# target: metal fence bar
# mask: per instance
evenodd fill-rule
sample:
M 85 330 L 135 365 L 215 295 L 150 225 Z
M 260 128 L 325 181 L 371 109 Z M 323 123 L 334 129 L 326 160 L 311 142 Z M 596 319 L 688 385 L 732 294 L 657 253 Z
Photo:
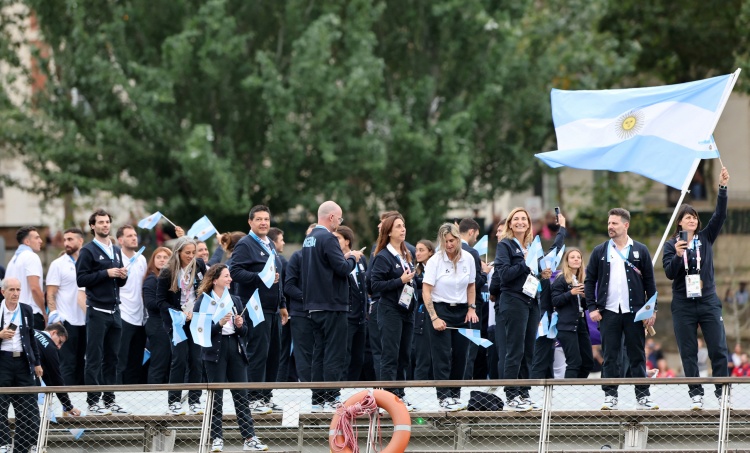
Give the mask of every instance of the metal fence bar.
M 726 453 L 728 445 L 728 435 L 730 412 L 731 390 L 731 385 L 725 384 L 722 388 L 722 392 L 720 414 L 718 444 L 718 453 Z
M 539 443 L 538 453 L 547 453 L 549 448 L 549 437 L 550 419 L 553 385 L 544 385 L 544 393 L 542 409 Z
M 216 391 L 224 391 L 222 390 L 208 390 L 206 398 L 205 411 L 203 415 L 199 445 L 199 453 L 208 453 L 210 449 L 211 440 L 210 436 L 211 420 L 213 406 Z
M 38 453 L 46 453 L 46 443 L 49 424 L 49 415 L 50 401 L 52 397 L 53 393 L 44 393 L 44 403 L 41 411 L 40 418 L 39 436 L 38 437 L 36 447 Z

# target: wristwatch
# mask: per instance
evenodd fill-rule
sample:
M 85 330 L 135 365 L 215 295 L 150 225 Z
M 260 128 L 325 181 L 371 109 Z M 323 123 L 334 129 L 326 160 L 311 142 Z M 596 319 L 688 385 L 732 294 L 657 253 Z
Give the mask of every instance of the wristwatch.
M 476 304 L 468 304 L 469 308 L 475 309 L 475 311 L 477 307 Z

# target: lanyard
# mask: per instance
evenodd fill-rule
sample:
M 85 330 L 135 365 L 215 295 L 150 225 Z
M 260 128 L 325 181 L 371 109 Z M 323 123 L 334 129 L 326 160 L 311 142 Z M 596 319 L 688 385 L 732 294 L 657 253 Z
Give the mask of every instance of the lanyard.
M 522 245 L 518 239 L 514 238 L 513 241 L 517 244 L 524 254 L 528 252 L 527 251 L 528 249 Z
M 109 260 L 114 260 L 114 251 L 112 246 L 108 247 L 106 246 L 96 239 L 92 241 L 111 259 Z
M 268 252 L 270 256 L 272 256 L 276 255 L 276 254 L 275 250 L 271 249 L 269 245 L 265 244 L 251 229 L 250 234 L 250 236 L 257 242 Z
M 634 270 L 639 276 L 643 276 L 642 275 L 641 271 L 630 262 L 627 259 L 617 248 L 616 245 L 613 240 L 610 240 L 609 245 L 610 248 L 614 248 L 618 255 L 620 256 L 627 266 Z M 608 260 L 609 258 L 609 253 L 608 255 Z
M 71 256 L 73 255 L 68 255 L 69 258 L 75 266 L 76 263 L 76 260 Z
M 25 251 L 31 251 L 33 254 L 33 250 L 32 248 L 24 244 L 20 244 L 14 255 L 13 261 L 15 261 L 19 255 Z
M 701 266 L 701 262 L 700 247 L 697 242 L 697 239 L 694 237 L 692 242 L 693 248 L 696 252 L 697 270 L 700 274 Z M 689 247 L 683 254 L 683 258 L 686 274 L 689 274 L 688 257 L 688 253 Z

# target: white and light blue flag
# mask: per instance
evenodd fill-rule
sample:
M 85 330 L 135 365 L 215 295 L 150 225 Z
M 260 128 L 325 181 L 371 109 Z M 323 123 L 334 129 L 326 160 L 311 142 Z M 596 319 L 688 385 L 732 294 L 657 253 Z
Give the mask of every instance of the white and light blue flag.
M 544 256 L 543 250 L 539 236 L 537 235 L 533 240 L 530 246 L 529 246 L 526 258 L 526 264 L 531 270 L 534 275 L 539 274 L 539 259 Z
M 483 338 L 481 338 L 481 332 L 477 329 L 473 329 L 459 328 L 458 331 L 460 334 L 464 336 L 477 345 L 487 348 L 493 344 L 491 341 Z
M 128 267 L 131 265 L 142 255 L 146 248 L 145 246 L 142 246 L 135 255 L 128 260 Z
M 151 229 L 156 226 L 163 216 L 161 212 L 158 211 L 141 220 L 137 224 L 139 228 L 146 229 Z
M 559 266 L 563 259 L 565 250 L 565 245 L 563 245 L 558 253 L 556 257 L 556 263 L 555 267 L 556 269 L 558 265 Z
M 654 313 L 658 292 L 656 292 L 636 314 L 633 322 L 642 321 L 648 319 L 652 317 Z
M 176 310 L 169 308 L 169 312 L 172 320 L 172 328 L 173 332 L 172 339 L 173 344 L 176 345 L 188 339 L 183 329 L 186 321 L 186 316 L 184 312 Z
M 225 315 L 231 312 L 234 305 L 233 301 L 227 289 L 225 289 L 221 297 L 217 300 L 217 304 L 212 316 L 212 321 L 217 324 Z M 203 301 L 201 307 L 201 312 L 203 307 Z M 205 302 L 205 296 L 204 299 Z
M 558 331 L 557 327 L 558 319 L 558 312 L 553 312 L 550 320 L 547 334 L 547 338 L 552 339 L 556 338 Z M 547 318 L 546 314 L 542 315 L 545 319 Z
M 188 231 L 186 236 L 193 238 L 193 237 L 197 238 L 202 241 L 206 240 L 217 233 L 216 229 L 208 218 L 205 214 L 204 216 L 194 223 Z
M 266 264 L 262 270 L 259 274 L 259 276 L 262 281 L 267 288 L 271 288 L 274 283 L 276 271 L 275 254 L 271 254 L 268 258 Z
M 552 113 L 559 150 L 535 155 L 552 168 L 563 166 L 590 170 L 631 171 L 681 190 L 688 182 L 695 160 L 720 157 L 712 134 L 740 70 L 736 73 L 697 81 L 673 85 L 626 89 L 569 91 L 553 89 L 551 93 Z
M 259 293 L 257 288 L 249 300 L 248 299 L 247 305 L 248 315 L 252 322 L 253 322 L 253 326 L 257 326 L 257 325 L 265 320 L 264 315 L 262 310 L 262 306 L 259 297 Z
M 195 312 L 191 321 L 190 329 L 194 343 L 204 347 L 211 347 L 212 345 L 211 337 L 212 319 L 211 314 L 204 312 Z
M 201 302 L 199 312 L 202 313 L 207 313 L 213 316 L 218 306 L 217 300 L 219 299 L 212 290 L 212 295 L 210 296 L 204 292 Z
M 545 269 L 550 269 L 554 270 L 557 266 L 557 249 L 555 246 L 542 260 L 542 267 Z
M 483 255 L 487 254 L 488 250 L 488 237 L 489 236 L 485 235 L 477 241 L 473 248 L 480 254 L 478 255 Z

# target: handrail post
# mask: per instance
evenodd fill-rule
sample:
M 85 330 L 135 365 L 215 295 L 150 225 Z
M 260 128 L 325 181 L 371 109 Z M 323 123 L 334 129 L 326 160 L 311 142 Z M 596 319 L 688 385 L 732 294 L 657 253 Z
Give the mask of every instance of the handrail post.
M 214 402 L 215 390 L 208 389 L 207 393 L 205 409 L 201 429 L 199 449 L 199 453 L 208 453 L 211 440 L 210 437 L 212 410 Z M 224 390 L 217 390 L 220 391 Z
M 541 422 L 539 442 L 538 453 L 547 453 L 549 445 L 549 428 L 552 397 L 553 385 L 549 384 L 545 384 L 544 387 Z
M 36 448 L 38 453 L 42 453 L 46 452 L 46 447 L 48 434 L 49 422 L 50 422 L 48 414 L 50 407 L 50 400 L 53 394 L 51 393 L 44 393 L 44 403 L 41 411 L 40 418 L 39 433 L 37 441 Z
M 730 414 L 731 388 L 731 384 L 724 384 L 722 387 L 722 392 L 720 402 L 719 437 L 718 435 L 718 453 L 726 453 L 728 445 L 728 433 Z

